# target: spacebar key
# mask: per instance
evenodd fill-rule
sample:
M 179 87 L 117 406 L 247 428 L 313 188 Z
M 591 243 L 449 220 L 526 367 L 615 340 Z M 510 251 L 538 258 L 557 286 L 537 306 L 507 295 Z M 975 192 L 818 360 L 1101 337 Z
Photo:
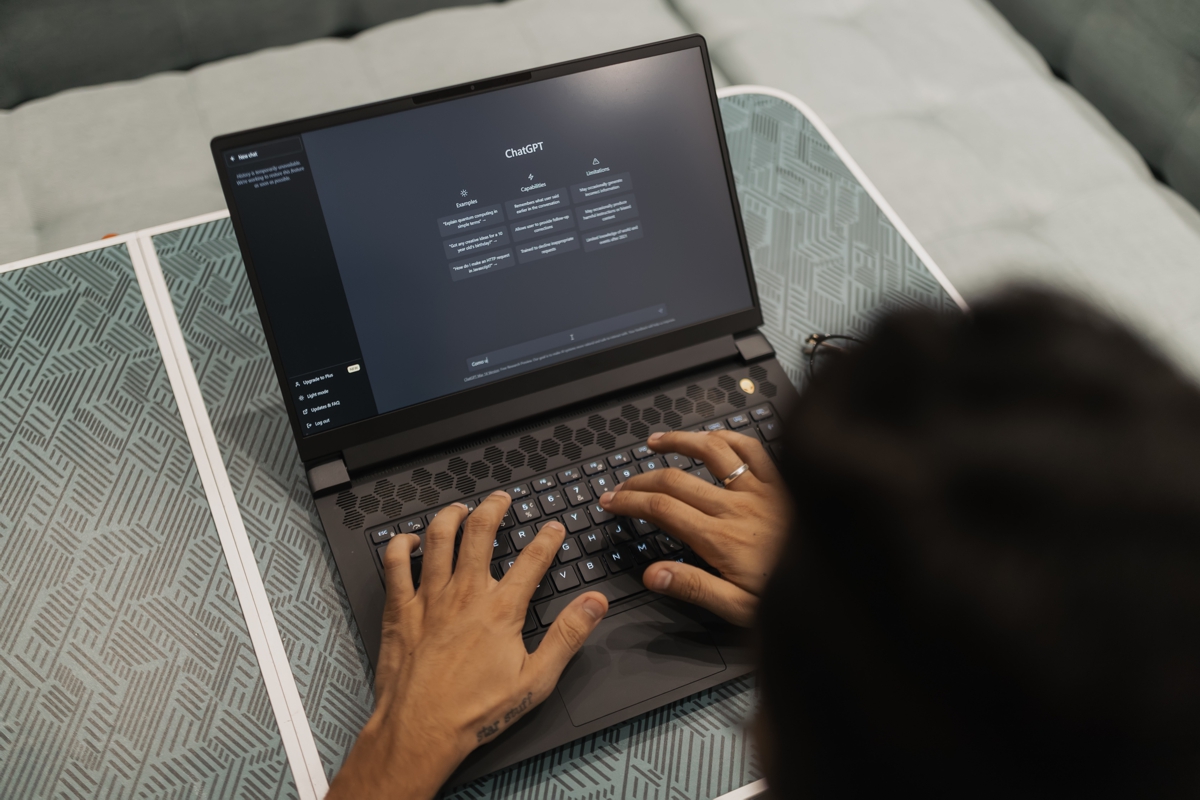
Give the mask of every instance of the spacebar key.
M 606 596 L 610 603 L 642 592 L 646 590 L 639 578 L 631 574 L 624 574 L 607 581 L 586 587 L 586 591 L 599 591 Z M 534 608 L 542 625 L 549 625 L 563 609 L 585 591 L 581 591 L 557 597 Z

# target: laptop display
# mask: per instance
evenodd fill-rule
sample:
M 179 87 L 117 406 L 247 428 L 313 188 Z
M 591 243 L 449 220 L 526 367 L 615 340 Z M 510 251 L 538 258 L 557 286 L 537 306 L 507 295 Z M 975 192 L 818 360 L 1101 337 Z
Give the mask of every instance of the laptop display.
M 332 125 L 220 153 L 281 372 L 304 437 L 752 308 L 754 304 L 701 50 L 689 48 Z

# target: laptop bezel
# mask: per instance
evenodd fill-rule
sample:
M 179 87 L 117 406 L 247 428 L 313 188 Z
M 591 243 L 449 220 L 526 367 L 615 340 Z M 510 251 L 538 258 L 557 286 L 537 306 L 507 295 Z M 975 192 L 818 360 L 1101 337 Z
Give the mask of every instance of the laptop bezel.
M 211 142 L 212 153 L 263 328 L 282 396 L 288 397 L 286 376 L 233 192 L 233 182 L 222 157 L 226 151 L 335 126 L 497 91 L 520 85 L 697 47 L 703 62 L 716 131 L 752 303 L 750 308 L 672 331 L 392 411 L 309 436 L 302 435 L 301 422 L 292 403 L 284 401 L 301 460 L 306 464 L 328 460 L 350 447 L 443 420 L 697 344 L 753 330 L 762 324 L 761 309 L 706 43 L 701 35 L 691 35 L 661 42 L 639 46 L 458 85 L 215 137 Z

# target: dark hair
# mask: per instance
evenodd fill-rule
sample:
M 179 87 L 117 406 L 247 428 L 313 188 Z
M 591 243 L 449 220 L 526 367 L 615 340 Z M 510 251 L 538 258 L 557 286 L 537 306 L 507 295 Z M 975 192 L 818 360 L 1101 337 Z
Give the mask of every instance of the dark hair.
M 1200 796 L 1200 391 L 1134 335 L 1079 302 L 1021 289 L 980 304 L 967 316 L 904 311 L 885 318 L 864 344 L 825 367 L 789 417 L 785 469 L 796 507 L 796 526 L 762 599 L 759 617 L 762 705 L 768 778 L 777 797 L 882 797 L 908 791 L 922 797 Z

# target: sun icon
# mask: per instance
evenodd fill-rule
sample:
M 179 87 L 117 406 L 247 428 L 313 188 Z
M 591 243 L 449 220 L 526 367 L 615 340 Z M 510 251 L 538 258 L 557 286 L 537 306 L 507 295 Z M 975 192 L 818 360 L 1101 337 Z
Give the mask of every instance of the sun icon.
M 468 191 L 464 189 L 460 191 L 460 196 L 466 197 L 468 195 Z

